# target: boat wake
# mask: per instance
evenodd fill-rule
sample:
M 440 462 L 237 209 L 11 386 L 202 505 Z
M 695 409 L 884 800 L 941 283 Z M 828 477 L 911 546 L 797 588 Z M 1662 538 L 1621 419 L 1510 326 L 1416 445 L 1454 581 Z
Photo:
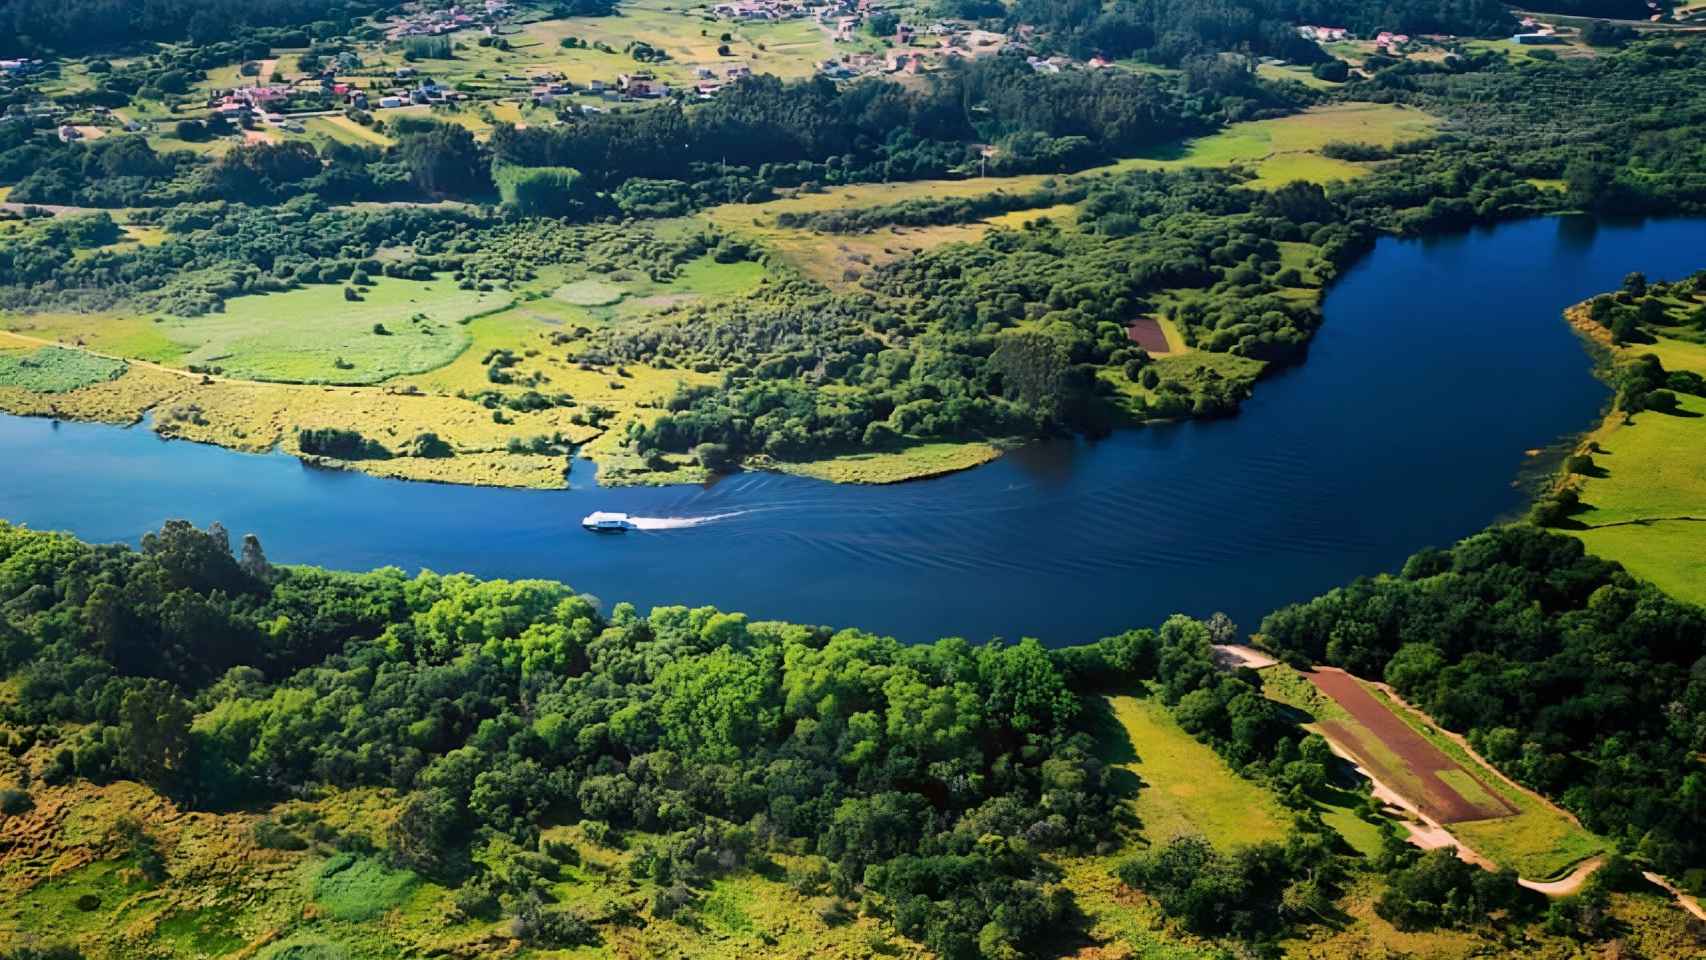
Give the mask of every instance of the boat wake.
M 668 530 L 694 527 L 737 516 L 747 511 L 735 511 L 698 517 L 651 517 L 631 516 L 627 518 L 633 529 L 640 530 Z

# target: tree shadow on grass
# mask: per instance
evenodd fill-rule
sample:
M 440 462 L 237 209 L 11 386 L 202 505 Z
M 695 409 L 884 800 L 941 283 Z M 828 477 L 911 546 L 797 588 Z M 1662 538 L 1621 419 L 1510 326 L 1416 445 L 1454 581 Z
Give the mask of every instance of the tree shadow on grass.
M 1107 767 L 1111 792 L 1120 800 L 1134 800 L 1148 785 L 1140 775 L 1125 765 L 1142 763 L 1128 732 L 1115 714 L 1107 697 L 1093 696 L 1084 698 L 1082 717 L 1085 727 L 1093 739 L 1097 758 Z M 1113 814 L 1119 826 L 1134 832 L 1142 830 L 1142 823 L 1129 803 L 1120 803 Z

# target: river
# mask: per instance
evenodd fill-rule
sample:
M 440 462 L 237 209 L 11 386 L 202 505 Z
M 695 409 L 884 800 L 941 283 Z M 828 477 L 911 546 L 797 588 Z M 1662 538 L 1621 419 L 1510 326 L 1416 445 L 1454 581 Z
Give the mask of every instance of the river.
M 1515 481 L 1529 450 L 1555 444 L 1592 425 L 1609 396 L 1559 312 L 1570 303 L 1617 286 L 1631 269 L 1668 279 L 1705 267 L 1706 221 L 1676 219 L 1623 225 L 1554 217 L 1424 240 L 1385 239 L 1335 284 L 1307 362 L 1264 381 L 1236 419 L 1124 430 L 1105 440 L 1041 443 L 966 473 L 886 488 L 840 486 L 768 473 L 737 474 L 708 487 L 605 489 L 590 483 L 591 464 L 577 462 L 569 491 L 524 491 L 415 484 L 305 467 L 285 455 L 252 455 L 157 437 L 147 430 L 0 416 L 0 517 L 100 541 L 129 541 L 175 516 L 259 534 L 271 559 L 355 569 L 384 565 L 563 580 L 608 602 L 711 604 L 765 618 L 861 627 L 910 640 L 1036 636 L 1054 644 L 1084 641 L 1181 612 L 1202 615 L 1221 609 L 1252 630 L 1265 612 L 1367 574 L 1395 569 L 1420 546 L 1442 546 L 1525 508 Z M 617 535 L 587 535 L 577 523 L 595 509 L 663 519 L 716 518 Z

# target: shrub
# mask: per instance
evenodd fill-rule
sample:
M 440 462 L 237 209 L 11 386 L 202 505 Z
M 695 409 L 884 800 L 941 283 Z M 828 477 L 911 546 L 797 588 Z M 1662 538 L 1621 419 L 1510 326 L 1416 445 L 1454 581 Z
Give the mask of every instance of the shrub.
M 264 819 L 257 822 L 252 829 L 252 835 L 257 845 L 265 849 L 284 850 L 305 850 L 308 844 L 303 838 L 276 821 L 271 819 Z
M 0 813 L 10 816 L 20 815 L 34 808 L 34 801 L 26 791 L 13 788 L 0 790 Z

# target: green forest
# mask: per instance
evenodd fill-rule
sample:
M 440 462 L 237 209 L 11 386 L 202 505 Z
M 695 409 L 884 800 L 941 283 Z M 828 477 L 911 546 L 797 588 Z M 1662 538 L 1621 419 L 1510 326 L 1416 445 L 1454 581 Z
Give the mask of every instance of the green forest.
M 406 21 L 450 6 L 314 0 L 0 0 L 0 55 L 45 58 L 0 80 L 0 398 L 53 418 L 159 419 L 184 437 L 422 479 L 501 484 L 518 457 L 562 487 L 576 455 L 599 458 L 599 481 L 710 482 L 720 473 L 972 445 L 986 459 L 1032 438 L 1091 437 L 1156 421 L 1234 417 L 1269 374 L 1307 362 L 1326 290 L 1385 237 L 1425 237 L 1528 217 L 1706 215 L 1706 45 L 1645 2 L 1554 0 L 1540 11 L 1661 23 L 1569 27 L 1568 43 L 1518 47 L 1519 15 L 1494 1 L 950 0 L 903 4 L 837 42 L 833 17 L 768 22 L 599 0 L 517 5 L 514 18 L 422 37 Z M 641 608 L 556 581 L 274 564 L 258 539 L 173 519 L 131 544 L 99 544 L 0 520 L 0 960 L 215 957 L 267 960 L 601 956 L 1202 957 L 1700 956 L 1706 933 L 1673 899 L 1706 893 L 1706 611 L 1584 543 L 1582 517 L 1638 478 L 1586 439 L 1529 514 L 1243 625 L 1182 615 L 1052 649 L 1033 638 L 944 637 L 915 645 L 850 626 L 763 621 L 712 606 Z M 1390 722 L 1445 753 L 1463 791 L 1569 828 L 1565 869 L 1534 877 L 1397 805 L 1342 750 L 1349 713 L 1311 681 L 1333 666 L 1359 676 Z M 1676 347 L 1706 343 L 1706 279 L 1637 275 L 1572 312 L 1614 393 L 1608 416 L 1676 429 L 1706 392 Z M 567 50 L 627 79 L 702 47 L 715 92 L 591 99 L 589 83 L 526 66 Z M 816 50 L 880 60 L 941 17 L 990 44 L 912 74 L 847 78 Z M 275 78 L 280 120 L 223 120 L 219 101 Z M 254 364 L 330 312 L 321 358 Z M 380 109 L 330 92 L 353 75 L 419 102 Z M 281 328 L 259 348 L 233 328 L 258 315 Z M 1298 26 L 1349 27 L 1362 41 L 1316 44 Z M 1437 38 L 1374 48 L 1380 30 Z

